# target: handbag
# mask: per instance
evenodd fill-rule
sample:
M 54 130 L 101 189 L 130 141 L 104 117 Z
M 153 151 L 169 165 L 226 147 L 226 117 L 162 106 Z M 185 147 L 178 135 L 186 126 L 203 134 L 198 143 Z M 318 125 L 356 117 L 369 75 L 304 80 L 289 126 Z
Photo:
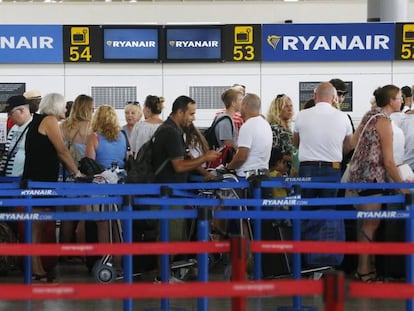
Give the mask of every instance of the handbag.
M 79 162 L 79 169 L 82 174 L 89 176 L 99 174 L 105 171 L 105 167 L 92 158 L 87 157 L 83 157 Z

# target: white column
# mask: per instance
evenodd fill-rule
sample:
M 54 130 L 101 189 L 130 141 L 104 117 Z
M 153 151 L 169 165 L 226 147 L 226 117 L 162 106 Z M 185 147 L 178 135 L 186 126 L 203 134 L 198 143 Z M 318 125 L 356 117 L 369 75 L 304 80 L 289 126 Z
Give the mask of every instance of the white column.
M 367 21 L 395 22 L 400 22 L 407 21 L 409 4 L 409 0 L 367 0 Z

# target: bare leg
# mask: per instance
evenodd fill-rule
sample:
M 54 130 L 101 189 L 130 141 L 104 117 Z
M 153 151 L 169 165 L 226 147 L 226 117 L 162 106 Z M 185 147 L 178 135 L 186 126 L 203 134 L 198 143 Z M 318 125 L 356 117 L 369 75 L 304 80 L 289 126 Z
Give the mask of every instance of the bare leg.
M 357 236 L 358 242 L 368 242 L 372 241 L 374 237 L 380 223 L 380 219 L 364 219 L 361 224 L 361 228 L 358 231 Z M 358 257 L 358 263 L 357 272 L 361 275 L 365 275 L 375 271 L 375 267 L 373 265 L 372 255 L 366 254 L 360 254 Z M 373 210 L 380 210 L 382 205 L 377 203 L 375 204 L 368 204 L 360 205 L 358 209 L 364 211 Z M 369 275 L 361 279 L 363 280 L 371 278 L 376 275 Z
M 32 228 L 32 242 L 35 243 L 40 243 L 41 239 L 41 234 L 44 228 L 44 224 L 40 221 L 33 221 Z M 46 273 L 45 269 L 43 268 L 41 260 L 39 256 L 33 256 L 32 259 L 32 273 L 38 275 L 45 275 Z

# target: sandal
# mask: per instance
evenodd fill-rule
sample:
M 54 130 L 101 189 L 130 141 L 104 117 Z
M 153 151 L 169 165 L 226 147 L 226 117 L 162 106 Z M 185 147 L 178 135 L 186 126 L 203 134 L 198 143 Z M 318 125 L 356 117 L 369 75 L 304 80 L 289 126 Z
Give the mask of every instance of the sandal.
M 365 274 L 362 274 L 357 271 L 356 271 L 354 275 L 355 279 L 357 280 L 365 283 L 369 283 L 378 282 L 379 280 L 377 276 L 376 271 L 372 271 Z
M 52 283 L 55 279 L 55 277 L 53 273 L 48 272 L 44 274 L 39 274 L 33 273 L 32 275 L 32 279 L 33 281 L 37 281 L 47 283 Z

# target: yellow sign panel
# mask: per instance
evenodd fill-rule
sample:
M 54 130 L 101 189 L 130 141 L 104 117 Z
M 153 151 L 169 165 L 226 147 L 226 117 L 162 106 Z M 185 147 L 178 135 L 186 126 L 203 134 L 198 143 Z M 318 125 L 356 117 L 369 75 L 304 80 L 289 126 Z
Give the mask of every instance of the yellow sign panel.
M 72 27 L 71 30 L 71 45 L 89 45 L 89 28 L 87 27 Z
M 241 45 L 253 44 L 253 27 L 251 26 L 235 26 L 234 31 L 234 44 L 236 45 L 240 44 Z
M 414 24 L 406 24 L 404 25 L 403 26 L 403 42 L 414 42 Z

